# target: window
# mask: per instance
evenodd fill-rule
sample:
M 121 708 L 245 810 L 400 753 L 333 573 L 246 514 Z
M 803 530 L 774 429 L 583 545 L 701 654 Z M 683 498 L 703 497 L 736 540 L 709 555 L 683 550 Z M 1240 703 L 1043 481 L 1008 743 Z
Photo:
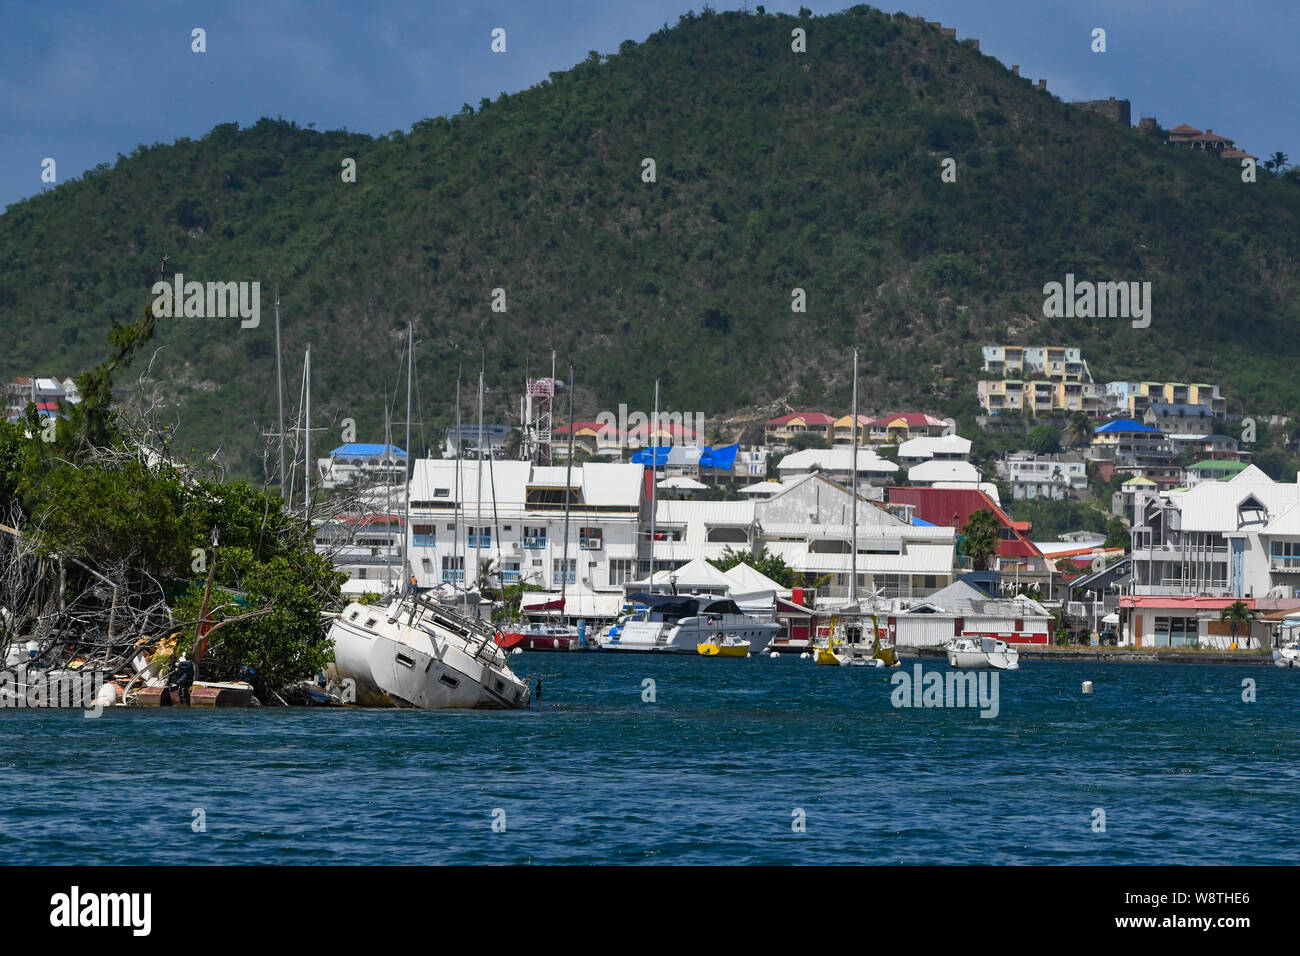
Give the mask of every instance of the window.
M 620 585 L 633 578 L 633 559 L 612 559 L 609 563 L 609 585 L 614 586 Z
M 443 555 L 441 560 L 442 570 L 442 582 L 447 583 L 461 583 L 464 579 L 464 561 L 463 557 Z
M 450 489 L 446 488 L 434 488 L 434 494 L 435 498 L 446 498 L 450 496 Z
M 1271 552 L 1274 565 L 1287 568 L 1300 568 L 1300 541 L 1275 541 L 1271 542 Z
M 546 546 L 546 526 L 534 527 L 525 526 L 523 530 L 524 534 L 524 547 L 530 549 L 544 549 Z
M 491 527 L 479 527 L 467 526 L 466 533 L 467 531 L 466 546 L 469 548 L 491 548 Z
M 553 570 L 552 577 L 553 586 L 563 583 L 572 584 L 576 583 L 576 559 L 571 558 L 566 561 L 562 559 L 552 559 L 552 566 Z
M 747 529 L 736 527 L 710 527 L 707 531 L 706 540 L 711 543 L 748 543 L 749 537 Z
M 602 529 L 597 527 L 583 527 L 579 529 L 579 538 L 580 548 L 584 550 L 600 550 L 603 544 Z
M 413 546 L 424 547 L 432 547 L 436 545 L 436 527 L 432 524 L 412 524 L 412 542 Z
M 1155 646 L 1170 646 L 1195 645 L 1198 641 L 1198 619 L 1194 617 L 1166 617 L 1156 616 L 1155 621 L 1155 629 L 1154 640 Z
M 520 582 L 521 578 L 521 570 L 520 563 L 516 561 L 514 562 L 505 562 L 502 571 L 502 580 L 504 584 L 516 584 Z

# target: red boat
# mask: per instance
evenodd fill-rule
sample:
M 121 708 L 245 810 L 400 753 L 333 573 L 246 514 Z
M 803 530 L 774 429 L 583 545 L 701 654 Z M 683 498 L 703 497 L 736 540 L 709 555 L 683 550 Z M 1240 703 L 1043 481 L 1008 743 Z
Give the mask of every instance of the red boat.
M 498 633 L 497 643 L 504 648 L 519 648 L 530 651 L 565 651 L 586 650 L 590 646 L 579 634 L 577 628 L 565 625 L 540 623 L 533 623 L 519 631 Z

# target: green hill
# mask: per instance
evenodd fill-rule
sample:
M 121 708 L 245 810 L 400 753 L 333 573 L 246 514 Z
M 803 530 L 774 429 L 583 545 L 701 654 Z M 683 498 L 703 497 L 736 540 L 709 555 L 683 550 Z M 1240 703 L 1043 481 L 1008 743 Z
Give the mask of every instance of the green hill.
M 1250 185 L 1228 164 L 1167 146 L 1041 93 L 993 59 L 906 18 L 860 7 L 829 17 L 687 14 L 677 25 L 546 79 L 534 88 L 377 138 L 265 119 L 248 129 L 222 124 L 201 140 L 143 147 L 0 215 L 0 318 L 6 331 L 3 375 L 74 371 L 100 358 L 109 322 L 145 308 L 161 269 L 202 281 L 262 281 L 262 325 L 245 331 L 232 319 L 173 319 L 162 323 L 153 375 L 180 411 L 182 444 L 215 449 L 237 473 L 260 469 L 260 431 L 275 415 L 271 286 L 281 288 L 289 397 L 295 401 L 302 346 L 313 343 L 313 421 L 354 417 L 360 439 L 380 440 L 382 391 L 396 376 L 408 318 L 416 320 L 423 419 L 445 425 L 458 368 L 471 380 L 484 356 L 494 418 L 513 415 L 525 370 L 549 372 L 551 348 L 578 367 L 578 412 L 648 404 L 658 375 L 667 408 L 710 414 L 783 398 L 796 405 L 847 407 L 849 344 L 864 345 L 863 409 L 911 405 L 954 415 L 972 411 L 980 344 L 1005 341 L 1080 344 L 1096 378 L 1207 380 L 1224 384 L 1236 412 L 1294 412 L 1300 404 L 1291 321 L 1300 311 L 1300 187 L 1263 173 Z M 1126 319 L 1043 319 L 1043 285 L 1071 273 L 1089 280 L 1151 281 L 1154 306 L 1151 328 L 1134 330 Z M 958 181 L 940 182 L 942 158 L 957 159 Z M 791 313 L 791 289 L 806 289 L 807 313 Z M 807 29 L 807 53 L 790 51 L 795 26 Z M 342 182 L 341 162 L 355 157 L 357 182 Z M 505 288 L 507 312 L 492 312 L 492 289 Z M 655 159 L 658 182 L 642 182 L 643 158 Z

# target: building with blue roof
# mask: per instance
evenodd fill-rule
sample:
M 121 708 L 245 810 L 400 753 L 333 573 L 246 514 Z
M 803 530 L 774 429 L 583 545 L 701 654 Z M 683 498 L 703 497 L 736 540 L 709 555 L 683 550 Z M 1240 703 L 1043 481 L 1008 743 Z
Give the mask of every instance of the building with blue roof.
M 398 486 L 404 485 L 407 466 L 407 452 L 393 445 L 352 442 L 341 445 L 330 451 L 329 457 L 317 458 L 318 480 L 322 488 L 331 489 L 354 482 L 377 483 L 389 481 Z

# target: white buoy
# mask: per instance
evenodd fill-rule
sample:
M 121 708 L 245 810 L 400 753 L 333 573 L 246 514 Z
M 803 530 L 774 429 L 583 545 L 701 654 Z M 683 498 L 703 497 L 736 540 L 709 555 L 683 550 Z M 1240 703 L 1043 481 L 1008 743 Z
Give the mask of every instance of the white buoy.
M 769 655 L 769 659 L 779 659 L 780 657 L 779 652 L 773 651 Z
M 800 654 L 800 659 L 807 659 L 811 656 L 809 652 L 805 651 Z
M 118 688 L 113 684 L 109 683 L 102 686 L 98 691 L 96 695 L 96 703 L 105 706 L 112 706 L 116 704 L 118 699 Z
M 1093 691 L 1093 681 L 1084 681 L 1082 684 L 1082 693 L 1087 694 L 1091 694 Z

